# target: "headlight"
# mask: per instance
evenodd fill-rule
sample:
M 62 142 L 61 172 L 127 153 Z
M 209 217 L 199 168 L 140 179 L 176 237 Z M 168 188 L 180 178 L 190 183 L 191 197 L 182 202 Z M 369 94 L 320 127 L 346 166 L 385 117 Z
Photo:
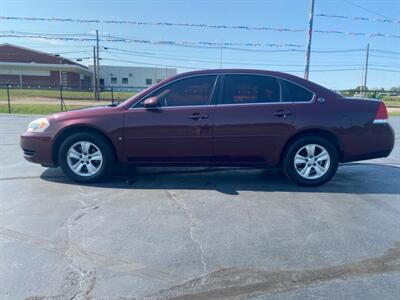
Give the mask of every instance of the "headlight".
M 27 130 L 27 132 L 43 132 L 49 127 L 49 123 L 47 119 L 43 118 L 39 118 L 29 123 Z

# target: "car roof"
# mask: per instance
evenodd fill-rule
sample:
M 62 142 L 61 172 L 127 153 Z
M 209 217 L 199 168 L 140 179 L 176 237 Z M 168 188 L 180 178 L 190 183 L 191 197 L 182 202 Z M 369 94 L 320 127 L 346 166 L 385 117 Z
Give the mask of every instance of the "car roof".
M 192 71 L 181 73 L 160 82 L 137 94 L 130 99 L 126 101 L 125 105 L 120 106 L 123 107 L 128 107 L 138 99 L 146 94 L 151 92 L 164 85 L 177 80 L 188 77 L 202 75 L 227 74 L 246 74 L 263 75 L 267 75 L 274 76 L 279 78 L 288 80 L 304 87 L 319 95 L 323 96 L 327 96 L 341 98 L 342 96 L 326 88 L 311 81 L 309 81 L 297 76 L 283 72 L 267 70 L 255 69 L 206 69 L 200 70 Z
M 206 69 L 202 70 L 198 70 L 181 73 L 173 77 L 175 77 L 175 78 L 188 76 L 195 75 L 219 74 L 235 74 L 239 73 L 254 74 L 275 75 L 276 76 L 278 75 L 287 76 L 285 75 L 294 76 L 289 74 L 281 72 L 268 70 L 254 69 Z

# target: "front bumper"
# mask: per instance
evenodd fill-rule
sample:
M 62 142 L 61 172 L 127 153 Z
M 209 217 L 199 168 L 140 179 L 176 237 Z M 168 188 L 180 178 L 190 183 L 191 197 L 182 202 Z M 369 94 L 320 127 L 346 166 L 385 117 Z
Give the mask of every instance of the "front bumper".
M 25 159 L 31 162 L 41 164 L 45 166 L 54 166 L 52 151 L 52 137 L 46 134 L 36 133 L 23 133 L 20 138 L 20 146 L 23 152 L 23 155 Z

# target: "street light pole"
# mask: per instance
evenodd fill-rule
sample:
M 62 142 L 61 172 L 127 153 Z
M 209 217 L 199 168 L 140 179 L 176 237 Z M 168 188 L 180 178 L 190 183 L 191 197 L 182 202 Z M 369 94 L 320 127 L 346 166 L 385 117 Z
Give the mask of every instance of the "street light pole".
M 310 62 L 311 51 L 311 47 L 313 28 L 314 6 L 314 0 L 310 0 L 310 4 L 309 20 L 308 37 L 308 41 L 306 57 L 306 64 L 304 76 L 304 79 L 308 80 L 309 76 Z
M 96 58 L 97 64 L 96 62 L 97 72 L 97 79 L 96 83 L 97 89 L 97 96 L 96 100 L 100 100 L 100 83 L 99 79 L 100 75 L 99 62 L 99 39 L 98 30 L 96 30 Z
M 96 48 L 97 47 L 93 46 L 93 72 L 94 76 L 93 81 L 93 86 L 94 98 L 96 101 L 97 97 L 97 68 L 96 63 L 97 65 L 96 58 Z

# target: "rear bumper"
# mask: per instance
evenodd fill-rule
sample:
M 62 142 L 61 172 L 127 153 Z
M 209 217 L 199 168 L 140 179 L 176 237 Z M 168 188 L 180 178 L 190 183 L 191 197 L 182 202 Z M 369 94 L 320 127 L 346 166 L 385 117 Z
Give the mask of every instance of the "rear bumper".
M 346 162 L 379 158 L 385 157 L 389 156 L 392 151 L 394 147 L 395 139 L 394 131 L 390 124 L 384 123 L 380 124 L 372 124 L 365 133 L 353 137 L 351 142 L 344 145 L 344 153 L 343 157 L 342 162 Z
M 23 152 L 23 155 L 25 159 L 31 162 L 41 164 L 45 166 L 54 166 L 52 154 L 52 140 L 51 136 L 34 133 L 24 133 L 20 138 L 20 146 Z
M 362 154 L 351 156 L 345 157 L 342 162 L 350 162 L 354 161 L 367 160 L 372 159 L 385 157 L 389 156 L 392 150 L 382 150 L 384 151 L 379 151 L 375 152 Z

